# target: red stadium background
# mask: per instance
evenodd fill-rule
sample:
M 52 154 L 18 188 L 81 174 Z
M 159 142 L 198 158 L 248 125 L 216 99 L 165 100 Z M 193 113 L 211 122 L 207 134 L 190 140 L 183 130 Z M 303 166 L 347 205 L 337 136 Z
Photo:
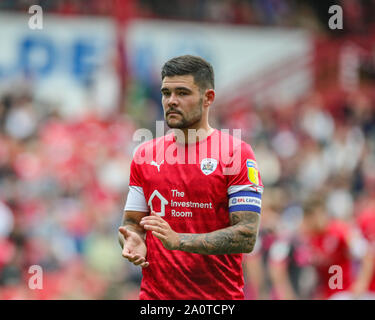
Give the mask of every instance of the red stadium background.
M 0 1 L 0 157 L 0 299 L 137 299 L 142 271 L 123 260 L 117 241 L 117 232 L 126 198 L 130 163 L 136 143 L 132 135 L 139 127 L 155 131 L 155 121 L 163 119 L 160 97 L 160 68 L 163 61 L 177 54 L 199 54 L 211 61 L 217 73 L 218 97 L 212 112 L 214 126 L 219 129 L 242 128 L 242 139 L 253 146 L 265 187 L 260 234 L 256 250 L 244 257 L 246 299 L 322 299 L 320 276 L 316 253 L 305 238 L 304 203 L 312 196 L 320 197 L 329 221 L 338 221 L 347 227 L 342 229 L 345 248 L 335 248 L 348 255 L 353 283 L 359 278 L 363 258 L 374 243 L 375 227 L 366 229 L 362 226 L 374 225 L 375 207 L 375 30 L 375 1 L 326 1 L 323 5 L 312 1 L 282 0 L 221 0 L 175 1 L 172 7 L 168 1 L 139 0 L 117 1 Z M 27 23 L 32 15 L 27 12 L 32 4 L 43 8 L 43 30 L 31 30 Z M 32 264 L 43 267 L 43 290 L 31 290 L 28 285 Z M 331 15 L 328 11 L 333 4 L 343 7 L 343 29 L 329 29 Z M 363 213 L 368 216 L 365 225 L 361 221 Z M 319 259 L 330 261 L 324 254 Z

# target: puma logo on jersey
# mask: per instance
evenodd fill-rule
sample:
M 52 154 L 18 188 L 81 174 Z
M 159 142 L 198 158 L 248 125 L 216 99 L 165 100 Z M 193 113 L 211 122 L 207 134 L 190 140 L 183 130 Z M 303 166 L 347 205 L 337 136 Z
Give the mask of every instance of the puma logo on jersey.
M 160 166 L 163 164 L 164 160 L 162 160 L 160 164 L 158 164 L 154 161 L 151 162 L 150 165 L 153 165 L 157 167 L 159 173 L 160 171 Z

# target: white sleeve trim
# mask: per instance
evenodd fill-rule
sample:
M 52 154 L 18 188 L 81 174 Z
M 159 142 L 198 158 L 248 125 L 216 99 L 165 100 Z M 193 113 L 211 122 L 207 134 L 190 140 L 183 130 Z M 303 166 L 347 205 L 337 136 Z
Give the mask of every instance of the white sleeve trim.
M 146 202 L 146 201 L 142 187 L 133 186 L 129 186 L 129 190 L 127 199 L 126 204 L 124 208 L 124 210 L 133 211 L 148 212 L 149 208 Z
M 249 184 L 247 185 L 233 185 L 229 187 L 227 191 L 228 195 L 241 191 L 251 191 L 256 192 L 262 194 L 263 192 L 263 187 L 259 186 L 254 184 L 254 185 Z

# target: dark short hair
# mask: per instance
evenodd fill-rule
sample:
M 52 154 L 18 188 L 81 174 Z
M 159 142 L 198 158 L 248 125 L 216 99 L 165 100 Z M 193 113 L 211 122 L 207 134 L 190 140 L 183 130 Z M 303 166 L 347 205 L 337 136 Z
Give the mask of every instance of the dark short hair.
M 168 77 L 188 75 L 192 75 L 194 79 L 195 84 L 199 86 L 200 89 L 214 89 L 214 72 L 211 64 L 202 58 L 197 56 L 187 55 L 183 55 L 171 59 L 164 64 L 162 68 L 161 74 L 162 80 L 167 76 Z

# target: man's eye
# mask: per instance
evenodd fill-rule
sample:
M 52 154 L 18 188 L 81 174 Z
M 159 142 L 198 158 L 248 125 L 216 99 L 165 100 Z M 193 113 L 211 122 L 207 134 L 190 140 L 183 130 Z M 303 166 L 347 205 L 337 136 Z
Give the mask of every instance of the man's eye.
M 162 92 L 162 95 L 166 97 L 170 95 L 170 93 L 168 92 Z
M 180 92 L 179 95 L 182 96 L 187 95 L 187 93 L 185 92 Z

